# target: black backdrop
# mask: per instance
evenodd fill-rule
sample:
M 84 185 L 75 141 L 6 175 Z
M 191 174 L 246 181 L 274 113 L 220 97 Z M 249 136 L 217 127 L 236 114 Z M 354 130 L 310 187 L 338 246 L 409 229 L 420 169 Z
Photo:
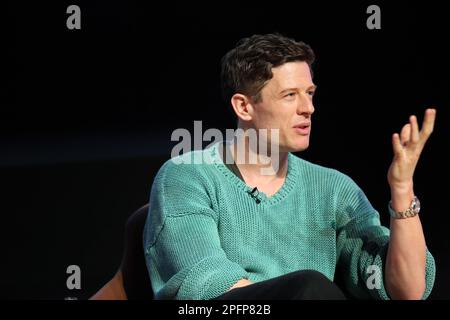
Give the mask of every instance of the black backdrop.
M 235 121 L 220 98 L 219 81 L 219 63 L 221 56 L 241 38 L 256 33 L 279 32 L 310 44 L 316 52 L 315 81 L 319 86 L 315 102 L 314 126 L 310 148 L 298 156 L 319 164 L 335 168 L 351 176 L 364 190 L 374 206 L 381 212 L 383 224 L 388 224 L 386 209 L 389 196 L 386 174 L 392 155 L 390 141 L 391 134 L 401 128 L 411 114 L 417 114 L 421 122 L 425 107 L 434 106 L 438 109 L 436 128 L 416 170 L 415 190 L 422 200 L 423 210 L 422 219 L 429 248 L 437 262 L 437 279 L 432 298 L 450 298 L 450 263 L 447 234 L 449 224 L 447 163 L 449 90 L 447 41 L 449 37 L 444 6 L 429 1 L 421 5 L 403 1 L 393 3 L 340 1 L 282 2 L 251 4 L 225 1 L 209 4 L 186 2 L 179 4 L 110 0 L 96 1 L 17 2 L 7 5 L 6 33 L 2 41 L 2 76 L 6 80 L 1 92 L 0 125 L 1 242 L 0 273 L 0 299 L 63 299 L 67 297 L 88 298 L 115 273 L 121 260 L 124 223 L 128 215 L 147 202 L 153 178 L 161 164 L 170 157 L 172 131 L 178 128 L 193 129 L 193 120 L 203 120 L 203 128 L 234 128 Z M 82 290 L 67 290 L 66 285 L 66 267 L 79 264 L 82 274 Z M 68 30 L 66 9 L 72 3 L 81 7 L 81 30 Z M 381 7 L 381 30 L 368 30 L 366 9 L 372 3 Z

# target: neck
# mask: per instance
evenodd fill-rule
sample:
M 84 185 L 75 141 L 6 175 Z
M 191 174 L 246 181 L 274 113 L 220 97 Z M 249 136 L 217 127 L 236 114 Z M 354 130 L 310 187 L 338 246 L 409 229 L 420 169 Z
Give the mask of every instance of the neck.
M 275 180 L 283 179 L 286 177 L 288 166 L 288 152 L 278 152 L 278 150 L 273 150 L 273 145 L 271 146 L 266 140 L 258 139 L 258 143 L 254 144 L 249 143 L 249 137 L 245 134 L 243 137 L 235 136 L 230 146 L 230 151 L 233 159 L 242 175 L 246 180 L 255 181 L 264 181 L 268 183 Z

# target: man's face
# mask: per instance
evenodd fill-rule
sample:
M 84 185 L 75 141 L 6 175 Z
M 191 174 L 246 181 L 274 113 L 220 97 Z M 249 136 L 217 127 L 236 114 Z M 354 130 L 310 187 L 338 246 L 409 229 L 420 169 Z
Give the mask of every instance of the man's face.
M 311 116 L 314 111 L 313 101 L 313 97 L 316 87 L 313 83 L 309 66 L 306 62 L 289 62 L 272 69 L 273 76 L 261 91 L 261 101 L 254 103 L 253 124 L 256 129 L 279 129 L 279 152 L 295 152 L 305 150 L 309 145 L 309 139 L 311 127 Z

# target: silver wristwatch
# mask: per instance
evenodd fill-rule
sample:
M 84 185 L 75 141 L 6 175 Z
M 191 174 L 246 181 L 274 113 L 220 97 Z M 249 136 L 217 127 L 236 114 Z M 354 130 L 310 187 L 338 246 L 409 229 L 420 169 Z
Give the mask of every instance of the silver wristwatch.
M 415 196 L 414 197 L 409 208 L 402 212 L 397 212 L 393 210 L 391 203 L 393 201 L 390 201 L 388 206 L 391 217 L 399 219 L 403 219 L 413 217 L 417 215 L 420 211 L 420 203 L 419 199 Z

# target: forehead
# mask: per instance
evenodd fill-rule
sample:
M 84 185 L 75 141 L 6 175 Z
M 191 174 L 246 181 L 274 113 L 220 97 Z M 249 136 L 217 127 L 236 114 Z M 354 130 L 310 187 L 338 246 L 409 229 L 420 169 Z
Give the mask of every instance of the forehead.
M 289 62 L 277 67 L 272 69 L 273 76 L 271 80 L 269 81 L 268 86 L 270 86 L 274 89 L 295 88 L 304 88 L 312 86 L 313 84 L 312 78 L 309 66 L 306 62 L 295 61 L 297 62 Z

